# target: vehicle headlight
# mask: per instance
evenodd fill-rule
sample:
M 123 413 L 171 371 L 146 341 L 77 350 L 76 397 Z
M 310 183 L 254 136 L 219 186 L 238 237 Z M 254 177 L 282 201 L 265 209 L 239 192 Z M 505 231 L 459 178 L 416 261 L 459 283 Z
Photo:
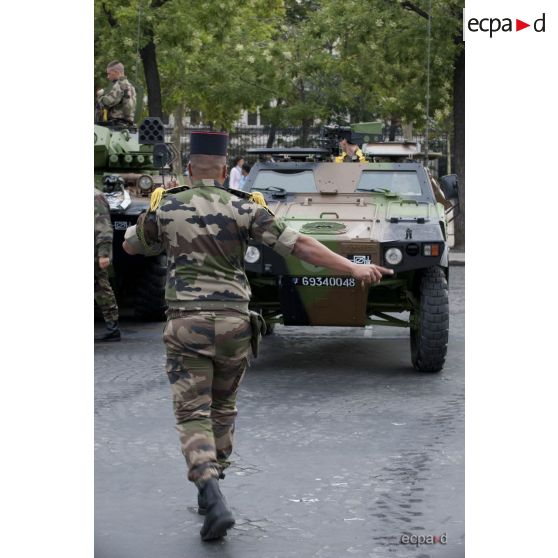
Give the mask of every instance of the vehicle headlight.
M 147 175 L 142 175 L 138 180 L 138 186 L 142 191 L 146 192 L 152 189 L 153 185 L 153 181 L 151 177 Z
M 440 254 L 440 248 L 439 244 L 424 244 L 423 247 L 423 252 L 424 256 L 439 256 Z
M 257 262 L 260 258 L 261 254 L 259 249 L 253 246 L 249 246 L 246 251 L 245 256 L 244 258 L 246 262 L 252 264 Z
M 402 260 L 403 256 L 401 250 L 398 248 L 389 248 L 385 253 L 385 258 L 387 262 L 391 265 L 398 265 Z

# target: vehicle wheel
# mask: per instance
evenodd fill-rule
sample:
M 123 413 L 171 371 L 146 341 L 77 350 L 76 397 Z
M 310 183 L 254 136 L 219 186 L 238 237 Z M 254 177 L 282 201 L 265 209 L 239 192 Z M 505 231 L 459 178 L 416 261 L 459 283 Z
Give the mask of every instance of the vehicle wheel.
M 439 267 L 433 267 L 425 270 L 420 280 L 419 308 L 411 313 L 411 331 L 410 335 L 412 363 L 415 369 L 421 372 L 438 372 L 443 369 L 447 349 L 449 326 L 449 311 L 448 284 L 443 270 Z
M 135 313 L 138 318 L 147 321 L 161 321 L 165 319 L 165 290 L 167 267 L 167 260 L 166 255 L 153 256 L 145 259 L 145 264 L 140 273 L 138 280 L 135 301 Z

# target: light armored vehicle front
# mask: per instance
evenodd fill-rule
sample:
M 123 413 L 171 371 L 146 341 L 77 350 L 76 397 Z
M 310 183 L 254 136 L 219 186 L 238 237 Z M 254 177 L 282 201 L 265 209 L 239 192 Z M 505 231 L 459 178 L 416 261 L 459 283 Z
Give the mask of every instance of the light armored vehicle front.
M 253 293 L 252 306 L 261 312 L 268 324 L 319 326 L 351 326 L 382 325 L 409 327 L 412 365 L 420 372 L 437 372 L 443 368 L 447 348 L 449 319 L 448 292 L 448 232 L 444 205 L 437 200 L 430 177 L 422 163 L 414 161 L 397 162 L 333 163 L 327 149 L 295 149 L 252 150 L 265 160 L 253 165 L 244 189 L 262 192 L 272 212 L 295 230 L 313 237 L 337 253 L 357 263 L 372 263 L 394 269 L 394 276 L 384 278 L 380 284 L 365 288 L 351 277 L 338 275 L 292 257 L 282 258 L 264 245 L 251 243 L 244 258 Z M 363 145 L 363 150 L 371 160 L 372 147 Z

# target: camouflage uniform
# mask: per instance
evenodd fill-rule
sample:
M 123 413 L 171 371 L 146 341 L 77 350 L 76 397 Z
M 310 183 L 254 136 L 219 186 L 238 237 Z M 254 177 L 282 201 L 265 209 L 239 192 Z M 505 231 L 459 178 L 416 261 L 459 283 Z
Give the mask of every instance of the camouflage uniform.
M 108 203 L 103 193 L 95 188 L 94 197 L 94 215 L 95 221 L 94 225 L 95 237 L 94 262 L 94 293 L 95 301 L 101 309 L 105 322 L 114 322 L 118 321 L 118 309 L 115 297 L 109 281 L 108 271 L 100 268 L 98 261 L 99 257 L 107 257 L 112 260 L 112 251 L 113 231 L 110 216 L 110 211 Z
M 125 76 L 121 76 L 118 80 L 114 81 L 111 90 L 106 94 L 99 97 L 99 101 L 102 106 L 108 108 L 108 120 L 121 120 L 133 123 L 136 104 L 136 92 L 134 87 Z
M 251 291 L 244 269 L 244 256 L 249 238 L 265 243 L 283 256 L 290 254 L 298 237 L 297 233 L 278 220 L 265 208 L 247 199 L 237 197 L 212 180 L 193 180 L 193 188 L 167 192 L 156 212 L 149 212 L 140 216 L 136 227 L 128 229 L 125 239 L 147 256 L 166 250 L 168 261 L 166 292 L 168 321 L 164 333 L 167 358 L 166 369 L 172 389 L 174 411 L 182 448 L 188 467 L 188 479 L 197 483 L 218 476 L 228 465 L 233 443 L 237 390 L 247 367 L 251 335 L 248 307 Z

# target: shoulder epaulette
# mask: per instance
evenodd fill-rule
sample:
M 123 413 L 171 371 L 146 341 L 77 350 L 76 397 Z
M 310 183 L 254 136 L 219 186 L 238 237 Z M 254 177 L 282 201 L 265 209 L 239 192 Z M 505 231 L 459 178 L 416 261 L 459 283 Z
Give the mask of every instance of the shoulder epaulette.
M 229 192 L 238 197 L 245 199 L 251 199 L 251 193 L 243 190 L 239 190 L 234 188 L 229 187 L 228 190 Z
M 170 189 L 166 189 L 161 186 L 153 191 L 151 195 L 150 207 L 150 211 L 155 211 L 159 206 L 164 196 L 178 193 L 185 190 L 190 188 L 187 186 L 178 186 Z
M 250 192 L 229 188 L 229 191 L 235 195 L 244 199 L 246 199 L 261 206 L 265 209 L 272 215 L 274 214 L 269 207 L 266 202 L 265 198 L 261 192 L 256 191 Z
M 180 185 L 175 187 L 164 190 L 166 194 L 175 194 L 190 189 L 190 187 L 186 185 Z

